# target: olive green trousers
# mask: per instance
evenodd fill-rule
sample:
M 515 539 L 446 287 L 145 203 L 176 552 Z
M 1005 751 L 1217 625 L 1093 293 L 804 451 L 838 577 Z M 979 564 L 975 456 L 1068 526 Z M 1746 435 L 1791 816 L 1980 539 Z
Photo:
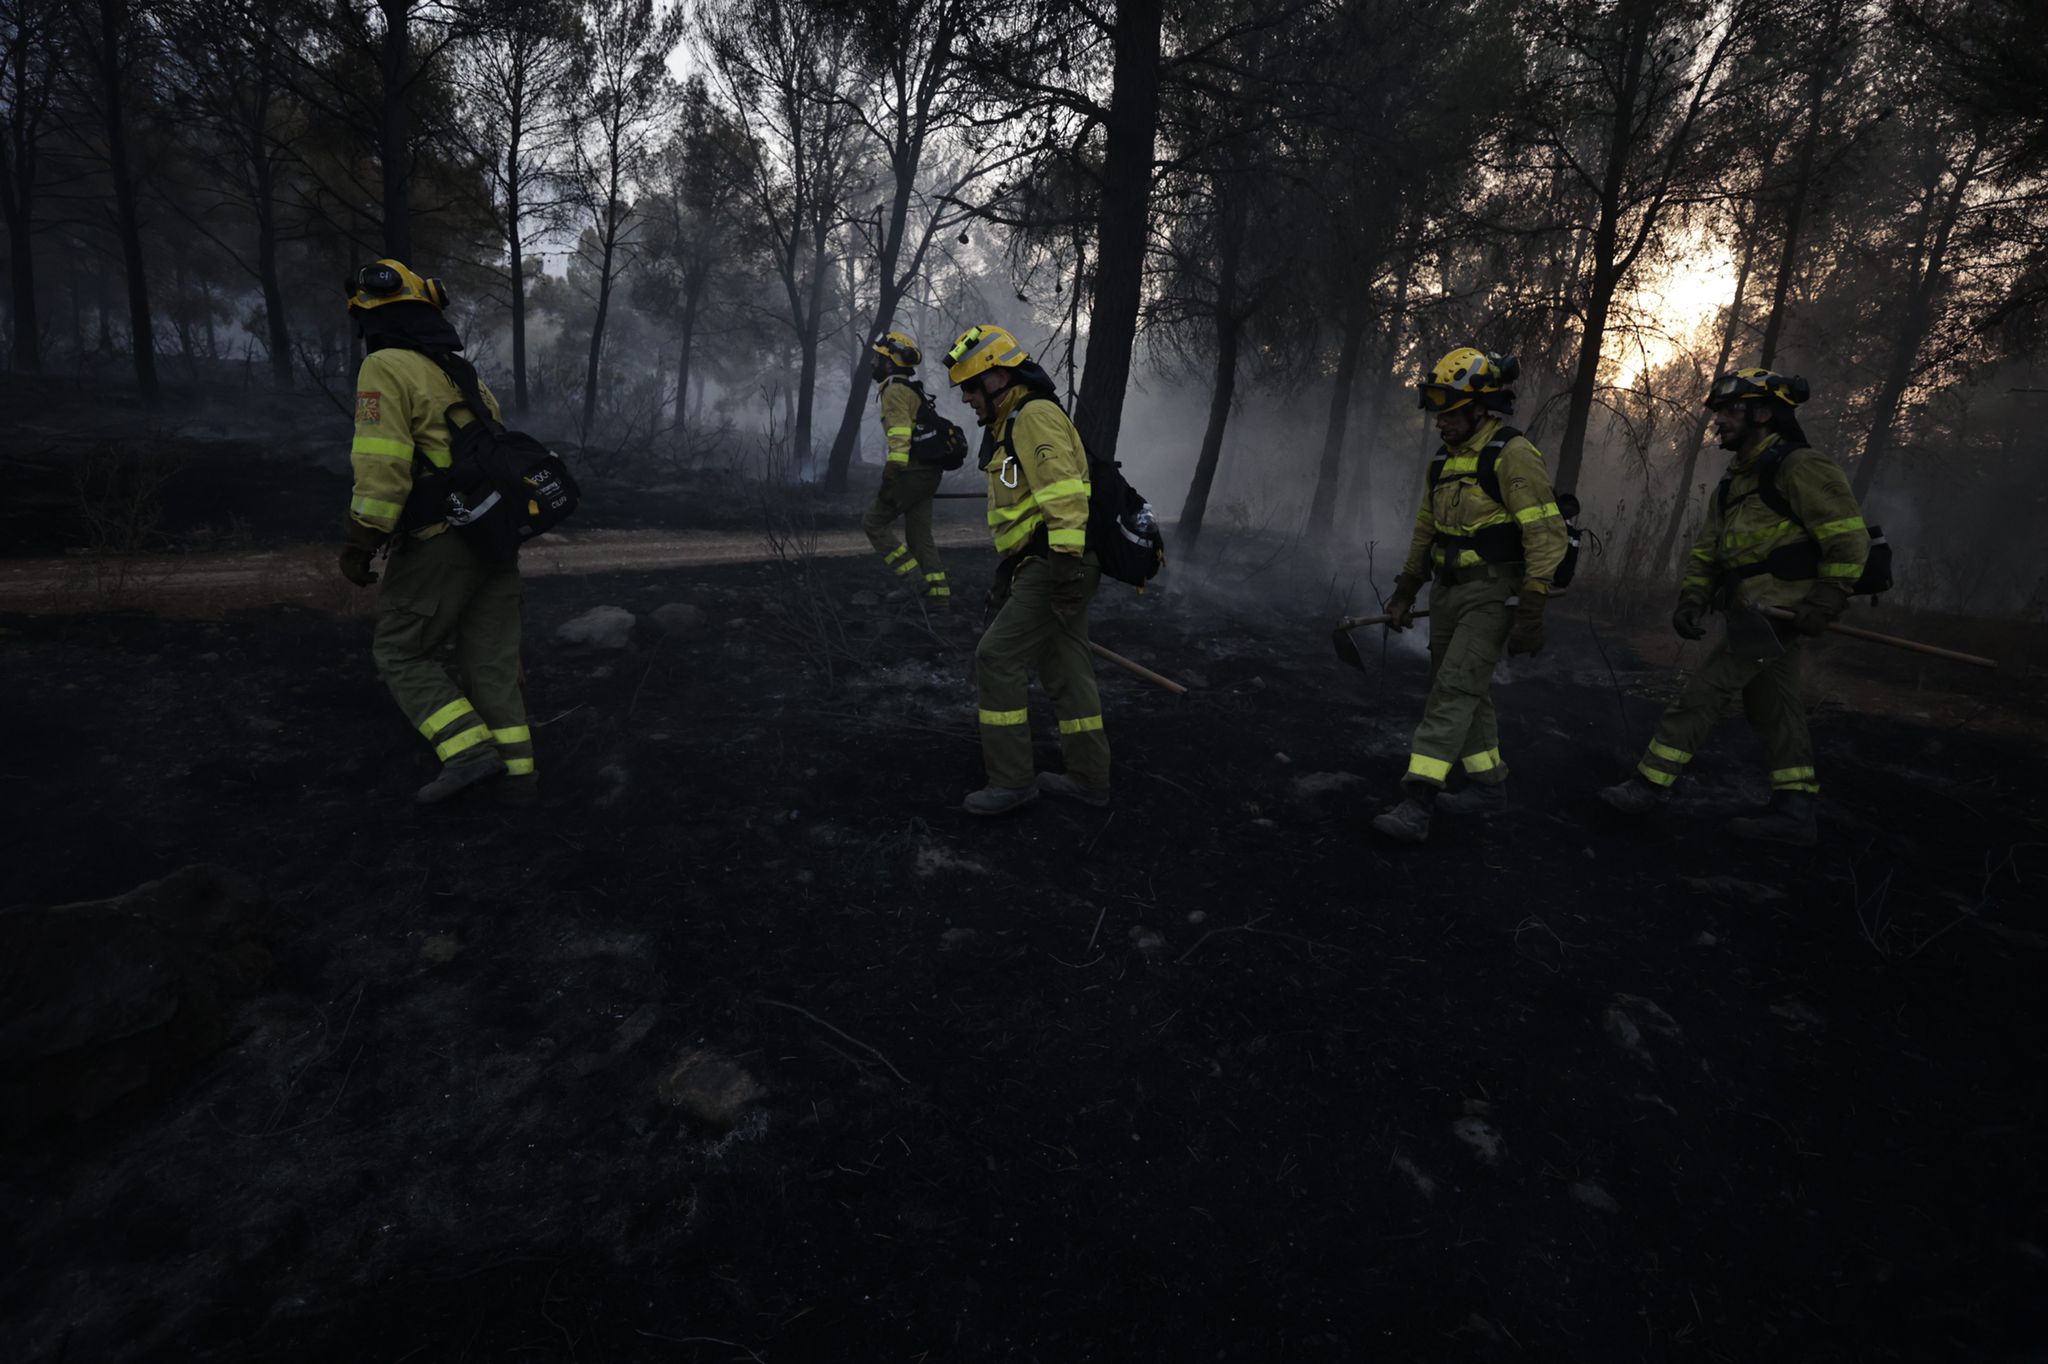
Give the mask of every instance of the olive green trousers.
M 919 585 L 928 598 L 950 598 L 950 588 L 933 534 L 933 497 L 945 472 L 934 465 L 905 465 L 883 483 L 863 519 L 863 529 L 875 550 L 884 556 L 884 563 L 914 587 Z M 891 525 L 900 517 L 908 544 L 898 542 Z
M 403 712 L 445 764 L 485 743 L 494 743 L 511 776 L 534 774 L 535 768 L 520 668 L 521 580 L 516 563 L 494 564 L 482 559 L 452 531 L 425 540 L 403 539 L 396 543 L 384 571 L 371 650 L 378 673 Z M 442 650 L 452 648 L 456 676 L 442 662 Z
M 1471 781 L 1482 784 L 1505 782 L 1509 771 L 1499 751 L 1497 714 L 1489 693 L 1493 672 L 1503 654 L 1513 615 L 1506 603 L 1519 587 L 1523 566 L 1515 564 L 1486 569 L 1469 581 L 1435 584 L 1429 600 L 1431 673 L 1423 717 L 1415 732 L 1404 780 L 1442 788 L 1454 765 L 1461 765 Z
M 1778 658 L 1760 663 L 1730 658 L 1725 641 L 1715 646 L 1689 680 L 1683 693 L 1667 709 L 1637 770 L 1645 779 L 1662 788 L 1672 787 L 1719 720 L 1739 702 L 1762 743 L 1773 789 L 1818 792 L 1811 739 L 1799 686 L 1803 640 L 1789 635 L 1782 637 L 1784 653 Z
M 980 732 L 988 784 L 1013 789 L 1033 784 L 1035 773 L 1028 709 L 1030 673 L 1034 670 L 1053 702 L 1067 774 L 1082 785 L 1106 790 L 1110 782 L 1110 756 L 1089 644 L 1086 606 L 1069 619 L 1062 619 L 1052 606 L 1053 574 L 1041 558 L 1025 558 L 1018 564 L 1001 608 L 982 636 L 976 650 Z M 1088 559 L 1084 580 L 1086 599 L 1091 601 L 1099 582 L 1099 568 Z

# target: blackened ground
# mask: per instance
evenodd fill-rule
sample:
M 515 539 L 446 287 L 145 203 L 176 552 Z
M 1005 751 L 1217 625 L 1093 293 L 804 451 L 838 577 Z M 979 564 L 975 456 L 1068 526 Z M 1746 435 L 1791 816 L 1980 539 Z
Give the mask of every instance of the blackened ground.
M 1592 798 L 1642 742 L 1673 683 L 1667 653 L 1560 612 L 1549 651 L 1501 687 L 1515 810 L 1403 850 L 1366 831 L 1401 766 L 1425 671 L 1405 644 L 1350 673 L 1330 655 L 1323 618 L 1186 592 L 1105 595 L 1096 637 L 1194 686 L 1183 700 L 1102 670 L 1119 794 L 1107 812 L 1045 802 L 1003 823 L 957 811 L 979 777 L 966 622 L 926 631 L 911 604 L 853 605 L 884 576 L 871 560 L 768 567 L 530 582 L 527 674 L 548 798 L 536 811 L 411 806 L 428 760 L 371 678 L 364 621 L 281 607 L 199 624 L 133 616 L 9 619 L 0 654 L 11 725 L 0 759 L 9 901 L 49 903 L 115 893 L 187 863 L 214 862 L 261 880 L 274 907 L 272 983 L 242 1006 L 230 1046 L 166 1100 L 13 1150 L 0 1168 L 7 1227 L 0 1324 L 10 1360 L 2039 1359 L 2048 1286 L 2041 899 L 2048 873 L 2037 712 L 1995 698 L 1955 722 L 1845 708 L 1832 699 L 1868 654 L 1831 644 L 1816 680 L 1826 839 L 1815 851 L 1760 849 L 1725 840 L 1718 819 L 1761 795 L 1755 743 L 1730 721 L 1676 808 L 1632 827 Z M 600 656 L 553 644 L 554 626 L 598 603 L 643 614 L 634 649 Z M 720 1119 L 671 1076 L 707 1056 L 737 1065 Z M 705 609 L 703 628 L 663 640 L 645 616 L 676 599 Z M 963 604 L 979 600 L 988 558 L 956 555 Z M 1041 765 L 1058 766 L 1040 697 Z
M 337 542 L 351 484 L 348 419 L 316 397 L 303 397 L 260 412 L 237 412 L 225 404 L 183 417 L 167 413 L 138 436 L 141 414 L 115 406 L 99 422 L 68 412 L 61 425 L 0 416 L 0 449 L 6 452 L 6 496 L 0 499 L 0 557 L 59 555 L 87 550 L 181 554 Z M 584 496 L 575 526 L 616 530 L 757 527 L 764 517 L 758 485 L 715 468 L 678 469 L 651 455 L 630 462 L 600 453 L 573 456 Z M 778 493 L 778 512 L 802 511 L 825 525 L 855 526 L 880 472 L 871 466 L 856 466 L 848 493 L 827 496 L 812 485 L 793 486 Z M 978 492 L 976 476 L 970 468 L 947 487 Z M 0 408 L 19 390 L 0 378 Z M 43 400 L 24 398 L 22 411 L 48 410 Z

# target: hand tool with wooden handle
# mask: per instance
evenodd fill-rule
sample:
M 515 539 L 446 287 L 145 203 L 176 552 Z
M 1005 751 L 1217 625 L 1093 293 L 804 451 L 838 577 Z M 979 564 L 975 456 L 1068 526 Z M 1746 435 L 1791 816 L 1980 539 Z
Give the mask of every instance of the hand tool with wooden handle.
M 1348 665 L 1361 670 L 1365 670 L 1365 663 L 1350 635 L 1350 631 L 1370 625 L 1384 625 L 1392 619 L 1388 614 L 1361 617 L 1344 617 L 1332 632 L 1332 642 L 1338 658 Z M 1410 620 L 1424 619 L 1430 614 L 1427 610 L 1410 612 Z

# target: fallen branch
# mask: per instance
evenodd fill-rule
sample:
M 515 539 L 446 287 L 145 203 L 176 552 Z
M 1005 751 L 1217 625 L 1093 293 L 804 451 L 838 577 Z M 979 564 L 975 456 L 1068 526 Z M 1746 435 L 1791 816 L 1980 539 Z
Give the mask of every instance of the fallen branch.
M 764 997 L 756 997 L 759 1003 L 787 1010 L 803 1016 L 844 1040 L 863 1049 L 878 1060 L 907 1086 L 913 1083 L 890 1062 L 886 1056 L 877 1049 L 844 1031 L 810 1011 L 797 1005 Z
M 761 1355 L 744 1345 L 719 1338 L 701 1336 L 685 1337 L 675 1337 L 636 1328 L 636 1335 L 669 1343 L 707 1343 L 716 1344 L 740 1351 L 758 1364 L 766 1364 Z

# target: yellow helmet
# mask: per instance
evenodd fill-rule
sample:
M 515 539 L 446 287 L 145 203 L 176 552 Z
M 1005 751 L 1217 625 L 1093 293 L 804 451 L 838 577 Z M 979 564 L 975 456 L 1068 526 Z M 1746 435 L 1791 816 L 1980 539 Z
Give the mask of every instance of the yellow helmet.
M 1496 406 L 1518 376 L 1519 364 L 1517 358 L 1490 355 L 1474 347 L 1462 347 L 1445 354 L 1432 368 L 1429 377 L 1417 384 L 1419 407 L 1441 413 L 1455 410 L 1479 399 L 1485 406 Z
M 921 363 L 921 350 L 909 335 L 901 331 L 891 330 L 871 347 L 872 351 L 895 364 L 914 369 Z
M 949 382 L 956 386 L 992 368 L 1018 366 L 1029 360 L 1030 356 L 1007 330 L 993 324 L 981 324 L 963 332 L 946 353 Z
M 364 312 L 395 302 L 416 301 L 428 303 L 438 310 L 445 309 L 448 301 L 446 291 L 438 279 L 422 277 L 401 262 L 386 258 L 362 267 L 350 274 L 344 281 L 349 310 Z
M 1703 402 L 1710 410 L 1735 402 L 1758 399 L 1775 400 L 1789 408 L 1804 402 L 1810 397 L 1810 386 L 1802 376 L 1782 375 L 1766 368 L 1750 367 L 1717 378 Z

